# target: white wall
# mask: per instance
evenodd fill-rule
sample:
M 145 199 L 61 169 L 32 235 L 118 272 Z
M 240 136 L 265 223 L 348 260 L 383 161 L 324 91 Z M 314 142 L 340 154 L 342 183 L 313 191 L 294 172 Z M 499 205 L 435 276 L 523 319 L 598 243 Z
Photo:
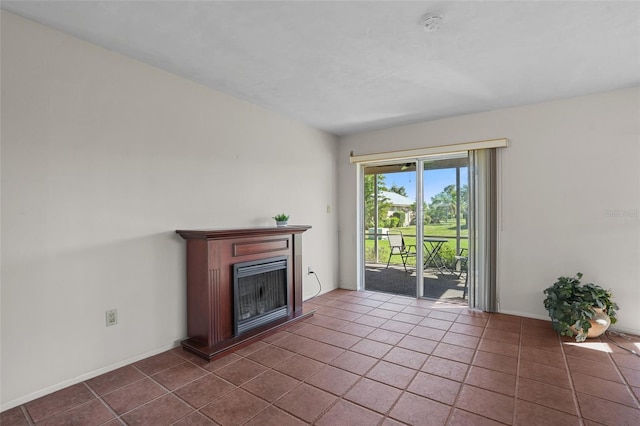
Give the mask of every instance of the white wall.
M 640 334 L 640 170 L 640 88 L 635 88 L 594 95 L 429 122 L 340 138 L 338 156 L 340 186 L 338 203 L 340 207 L 340 283 L 345 288 L 356 288 L 356 166 L 349 164 L 349 153 L 364 154 L 507 137 L 511 146 L 500 151 L 501 188 L 498 271 L 499 310 L 503 312 L 538 318 L 549 318 L 543 306 L 543 290 L 552 284 L 558 276 L 583 272 L 585 282 L 594 282 L 612 290 L 620 306 L 618 328 Z
M 2 186 L 1 391 L 2 410 L 134 360 L 171 347 L 186 336 L 185 243 L 173 230 L 274 225 L 271 215 L 289 212 L 292 223 L 314 226 L 303 235 L 304 270 L 312 265 L 322 279 L 325 292 L 337 287 L 336 138 L 278 115 L 2 11 L 1 182 Z M 105 309 L 118 308 L 119 325 L 105 328 Z M 318 288 L 314 278 L 305 274 L 304 297 L 309 298 Z

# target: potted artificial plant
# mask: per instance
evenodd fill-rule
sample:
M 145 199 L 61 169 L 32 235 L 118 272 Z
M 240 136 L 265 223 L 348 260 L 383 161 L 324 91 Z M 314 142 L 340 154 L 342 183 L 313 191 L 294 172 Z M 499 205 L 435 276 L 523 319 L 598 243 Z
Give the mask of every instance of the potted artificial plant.
M 551 318 L 553 328 L 562 335 L 571 337 L 575 335 L 575 341 L 581 342 L 588 338 L 597 337 L 606 331 L 610 324 L 617 322 L 616 310 L 620 308 L 612 299 L 612 292 L 592 283 L 581 284 L 582 273 L 578 272 L 575 277 L 561 277 L 550 287 L 544 290 L 545 297 L 544 304 Z
M 276 225 L 279 226 L 287 226 L 287 225 L 289 217 L 290 216 L 283 213 L 275 216 L 272 218 L 276 221 Z

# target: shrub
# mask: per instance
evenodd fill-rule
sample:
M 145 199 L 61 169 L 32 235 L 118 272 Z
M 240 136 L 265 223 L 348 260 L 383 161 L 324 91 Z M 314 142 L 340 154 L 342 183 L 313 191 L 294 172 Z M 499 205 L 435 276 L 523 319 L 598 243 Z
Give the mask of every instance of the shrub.
M 446 266 L 451 269 L 454 269 L 456 261 L 455 256 L 456 256 L 455 249 L 446 244 L 441 247 L 439 253 L 443 260 Z
M 404 226 L 406 216 L 405 212 L 401 211 L 397 211 L 393 213 L 393 217 L 396 217 L 398 220 L 398 226 Z

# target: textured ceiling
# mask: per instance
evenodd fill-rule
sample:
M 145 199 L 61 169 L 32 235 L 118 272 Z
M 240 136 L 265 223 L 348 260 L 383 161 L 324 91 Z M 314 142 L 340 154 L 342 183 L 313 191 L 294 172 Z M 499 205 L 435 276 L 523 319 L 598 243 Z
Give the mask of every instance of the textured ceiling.
M 2 8 L 213 88 L 286 115 L 320 129 L 340 135 L 410 123 L 640 85 L 640 2 L 514 1 L 429 2 L 425 1 L 286 1 L 280 2 L 214 1 L 101 1 L 67 2 L 2 1 Z M 421 18 L 431 11 L 445 15 L 440 30 L 428 33 L 422 29 Z

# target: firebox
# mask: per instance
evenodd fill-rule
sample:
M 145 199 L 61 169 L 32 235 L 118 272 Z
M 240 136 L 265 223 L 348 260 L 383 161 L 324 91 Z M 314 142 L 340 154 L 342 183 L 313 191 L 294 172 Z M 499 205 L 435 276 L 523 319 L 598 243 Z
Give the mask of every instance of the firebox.
M 253 261 L 233 264 L 234 290 L 234 335 L 238 336 L 248 331 L 278 319 L 288 317 L 289 311 L 288 255 Z

